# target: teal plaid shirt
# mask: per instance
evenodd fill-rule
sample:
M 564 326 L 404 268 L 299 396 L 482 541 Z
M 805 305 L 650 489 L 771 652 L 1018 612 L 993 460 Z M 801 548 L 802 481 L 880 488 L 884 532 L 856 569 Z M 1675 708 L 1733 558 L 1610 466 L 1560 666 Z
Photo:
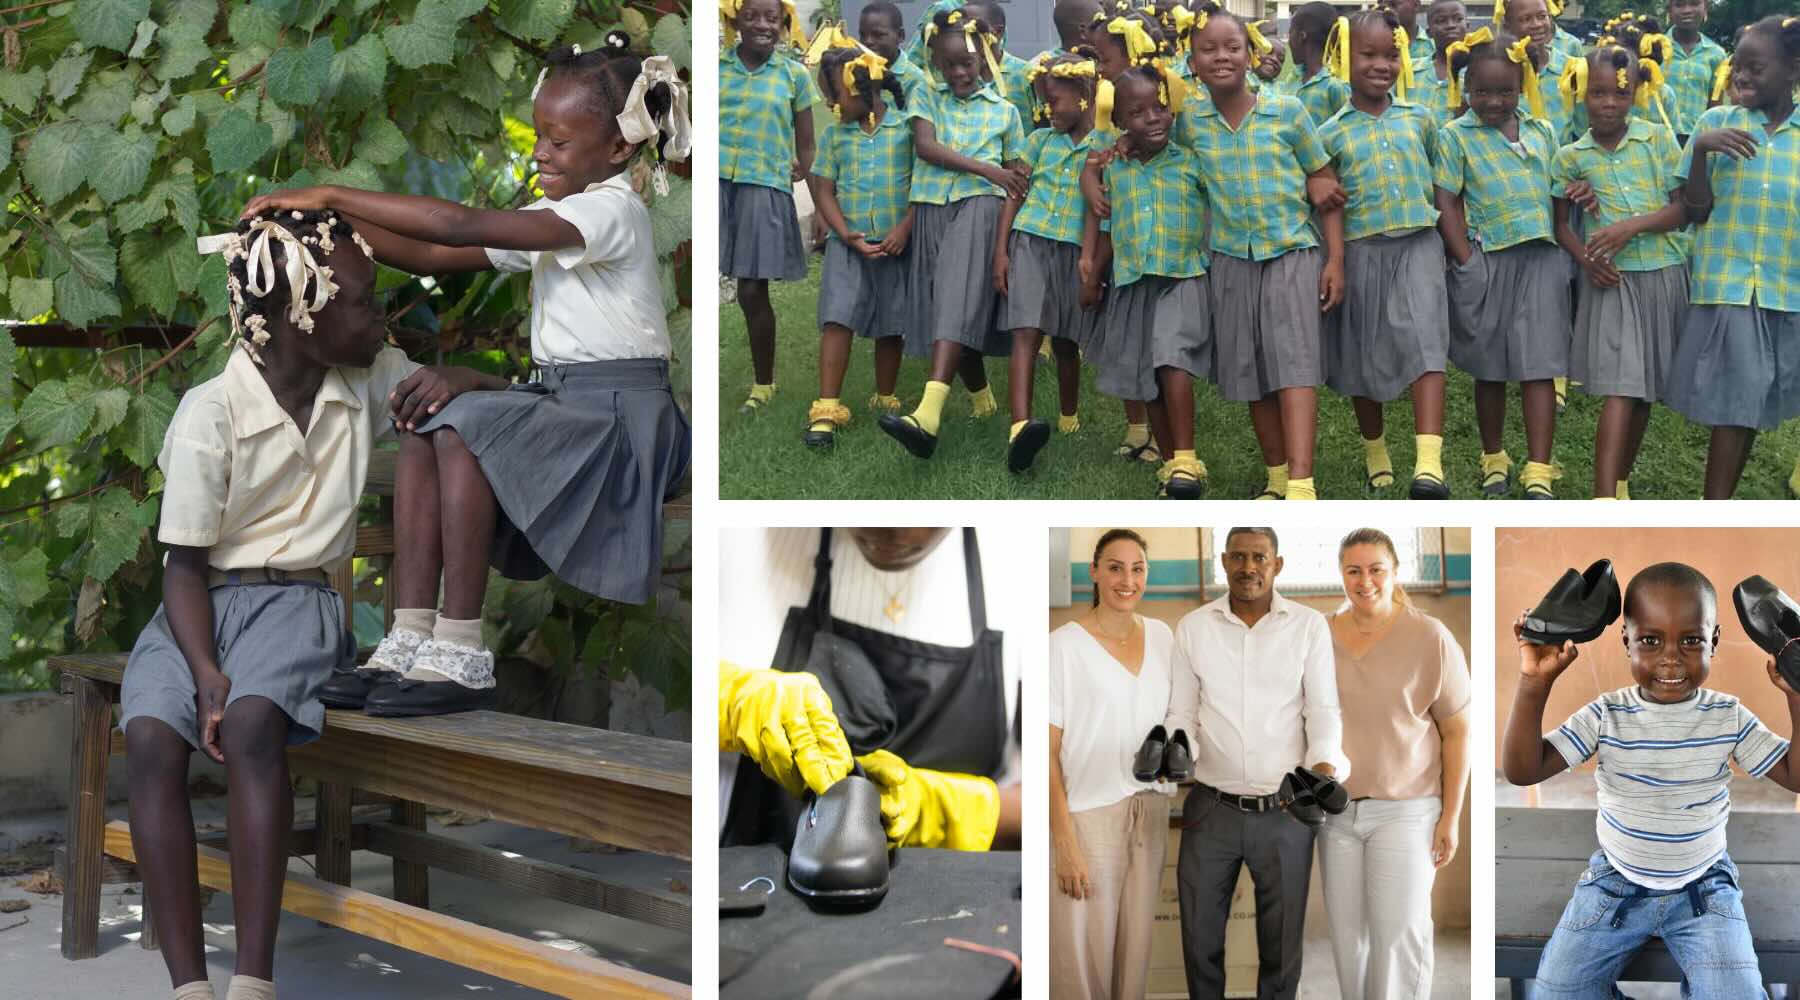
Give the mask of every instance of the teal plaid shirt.
M 1423 30 L 1415 29 L 1409 29 L 1410 42 L 1407 55 L 1409 59 L 1415 62 L 1422 59 L 1428 62 L 1434 57 L 1436 51 L 1434 42 Z
M 1693 133 L 1695 123 L 1708 106 L 1717 68 L 1727 57 L 1725 50 L 1715 41 L 1703 34 L 1692 52 L 1685 51 L 1678 42 L 1673 45 L 1673 60 L 1663 68 L 1670 93 L 1664 96 L 1671 117 L 1678 132 L 1684 135 Z
M 1559 196 L 1573 181 L 1586 180 L 1594 187 L 1600 209 L 1586 224 L 1589 232 L 1659 210 L 1669 203 L 1668 193 L 1681 185 L 1673 178 L 1682 153 L 1671 131 L 1664 125 L 1633 120 L 1616 150 L 1608 151 L 1595 140 L 1591 131 L 1559 150 L 1552 163 L 1552 195 Z M 1676 233 L 1645 234 L 1630 241 L 1612 261 L 1620 271 L 1647 271 L 1682 264 L 1686 255 Z
M 1800 123 L 1792 115 L 1770 135 L 1763 130 L 1767 120 L 1764 114 L 1737 106 L 1720 106 L 1706 110 L 1696 122 L 1695 133 L 1720 128 L 1738 128 L 1752 133 L 1759 146 L 1756 157 L 1742 162 L 1720 153 L 1711 155 L 1707 170 L 1715 202 L 1708 221 L 1697 228 L 1692 267 L 1690 301 L 1695 304 L 1750 305 L 1786 312 L 1800 312 L 1800 184 Z M 1674 177 L 1684 184 L 1690 172 L 1693 154 L 1691 139 Z
M 1350 198 L 1345 210 L 1346 240 L 1434 226 L 1438 215 L 1434 205 L 1430 155 L 1437 123 L 1429 109 L 1409 102 L 1394 101 L 1382 116 L 1374 117 L 1347 104 L 1319 129 L 1319 138 Z
M 1026 199 L 1015 216 L 1012 228 L 1052 240 L 1079 245 L 1082 241 L 1087 203 L 1080 189 L 1079 180 L 1094 138 L 1092 131 L 1077 144 L 1067 134 L 1047 127 L 1027 133 L 1022 157 L 1032 166 L 1031 181 Z
M 1408 101 L 1429 109 L 1437 125 L 1447 124 L 1456 117 L 1449 103 L 1449 90 L 1447 81 L 1438 80 L 1432 59 L 1428 58 L 1413 62 L 1414 85 L 1408 92 Z
M 1113 286 L 1123 287 L 1149 274 L 1181 279 L 1205 274 L 1207 258 L 1203 238 L 1206 213 L 1205 181 L 1198 157 L 1172 141 L 1147 163 L 1125 156 L 1115 157 L 1105 169 L 1105 181 L 1112 208 L 1110 230 L 1113 249 Z
M 900 52 L 890 71 L 897 77 L 906 96 L 909 109 L 913 108 L 921 99 L 918 95 L 920 91 L 930 89 L 932 84 L 925 70 L 908 58 L 905 52 Z
M 791 191 L 791 169 L 795 157 L 794 116 L 819 101 L 817 89 L 801 61 L 778 52 L 754 72 L 746 68 L 734 48 L 721 54 L 719 71 L 720 179 Z
M 1283 88 L 1282 92 L 1298 99 L 1316 127 L 1322 124 L 1348 103 L 1350 92 L 1349 84 L 1338 79 L 1326 71 L 1322 70 L 1311 78 Z
M 1471 234 L 1490 253 L 1534 240 L 1553 240 L 1550 179 L 1551 161 L 1558 147 L 1549 124 L 1519 110 L 1519 137 L 1523 152 L 1513 146 L 1498 129 L 1486 127 L 1471 110 L 1439 130 L 1437 135 L 1434 186 L 1462 196 Z
M 1029 130 L 1032 125 L 1033 100 L 1031 87 L 1026 80 L 1026 73 L 1031 67 L 1031 63 L 1008 52 L 1001 52 L 1000 57 L 1001 75 L 1007 101 L 1018 111 L 1022 126 Z
M 1562 53 L 1565 57 L 1585 55 L 1585 47 L 1581 40 L 1558 25 L 1555 30 L 1552 45 L 1553 51 Z
M 911 126 L 912 113 L 889 106 L 873 134 L 865 132 L 860 123 L 836 123 L 826 128 L 811 173 L 834 183 L 836 199 L 849 229 L 877 242 L 903 219 L 909 203 L 914 154 Z
M 1212 201 L 1211 246 L 1214 251 L 1256 261 L 1272 259 L 1290 251 L 1320 244 L 1305 190 L 1306 175 L 1327 165 L 1328 159 L 1312 121 L 1297 99 L 1264 91 L 1236 131 L 1229 128 L 1215 106 L 1208 101 L 1183 110 L 1176 123 L 1176 140 L 1196 152 L 1209 188 L 1222 194 Z
M 1577 109 L 1559 87 L 1559 78 L 1570 56 L 1559 48 L 1553 50 L 1544 68 L 1539 75 L 1539 90 L 1557 145 L 1573 140 L 1587 129 L 1585 105 Z M 1528 111 L 1528 104 L 1522 95 L 1519 106 Z
M 962 155 L 998 166 L 1023 157 L 1025 134 L 1016 109 L 997 94 L 991 86 L 983 85 L 967 98 L 956 98 L 946 86 L 940 85 L 923 92 L 917 112 L 933 123 L 937 140 Z M 1004 191 L 978 175 L 947 169 L 915 158 L 912 187 L 912 202 L 942 205 L 980 195 L 1004 196 Z

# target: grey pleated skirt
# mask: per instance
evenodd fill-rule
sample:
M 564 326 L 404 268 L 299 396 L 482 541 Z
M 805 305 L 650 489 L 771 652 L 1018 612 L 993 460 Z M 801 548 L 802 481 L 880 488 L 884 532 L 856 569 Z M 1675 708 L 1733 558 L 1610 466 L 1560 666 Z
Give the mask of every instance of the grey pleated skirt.
M 1673 408 L 1702 425 L 1771 429 L 1800 414 L 1800 313 L 1763 309 L 1753 303 L 1749 306 L 1691 304 L 1684 317 L 1667 382 L 1666 402 Z
M 1174 367 L 1201 379 L 1209 378 L 1212 365 L 1213 337 L 1207 275 L 1183 278 L 1148 275 L 1108 292 L 1096 338 L 1089 347 L 1089 359 L 1097 365 L 1096 390 L 1123 400 L 1155 400 L 1160 393 L 1155 370 Z
M 317 583 L 293 583 L 224 584 L 210 588 L 214 641 L 221 670 L 231 683 L 226 706 L 251 695 L 266 698 L 280 708 L 290 720 L 287 744 L 300 745 L 318 738 L 324 722 L 324 708 L 316 693 L 335 668 L 355 665 L 356 644 L 344 621 L 342 600 L 336 591 Z M 127 661 L 121 692 L 121 729 L 140 716 L 158 719 L 169 725 L 195 749 L 201 748 L 193 675 L 173 636 L 164 607 L 159 607 L 136 641 Z
M 1345 250 L 1346 288 L 1344 303 L 1326 316 L 1327 384 L 1342 394 L 1386 402 L 1400 397 L 1422 374 L 1446 371 L 1448 346 L 1448 300 L 1444 277 L 1442 241 L 1435 228 L 1393 236 L 1378 234 L 1347 242 Z
M 791 193 L 770 187 L 720 180 L 719 222 L 720 272 L 725 276 L 742 279 L 801 280 L 807 276 L 807 254 L 798 222 L 797 210 Z
M 1678 264 L 1652 271 L 1621 271 L 1621 284 L 1615 288 L 1599 289 L 1583 280 L 1577 294 L 1577 307 L 1569 371 L 1570 380 L 1579 381 L 1584 392 L 1599 396 L 1617 396 L 1653 402 L 1661 401 L 1682 321 L 1688 306 L 1687 267 Z
M 641 605 L 653 596 L 660 580 L 663 534 L 662 503 L 673 496 L 688 468 L 691 446 L 689 425 L 670 391 L 667 362 L 657 357 L 552 366 L 541 370 L 541 382 L 497 392 L 470 392 L 457 397 L 418 429 L 421 434 L 448 427 L 455 429 L 476 457 L 497 498 L 501 516 L 489 558 L 494 568 L 510 579 L 537 579 L 549 573 L 592 596 Z
M 909 255 L 869 259 L 834 237 L 826 242 L 817 309 L 819 325 L 834 324 L 848 328 L 860 337 L 881 338 L 904 335 L 909 317 Z
M 1488 253 L 1476 245 L 1470 258 L 1463 266 L 1446 266 L 1446 283 L 1450 301 L 1450 361 L 1478 380 L 1504 382 L 1543 380 L 1568 375 L 1571 334 L 1570 274 L 1567 255 L 1556 244 L 1531 242 Z
M 1003 201 L 999 196 L 980 195 L 943 205 L 915 204 L 915 226 L 910 245 L 912 319 L 906 331 L 905 353 L 924 357 L 937 341 L 951 341 L 992 356 L 1010 353 L 1010 334 L 999 328 L 998 295 L 992 284 L 992 251 Z
M 1326 382 L 1323 320 L 1318 297 L 1319 282 L 1324 260 L 1324 251 L 1315 247 L 1295 250 L 1261 263 L 1216 252 L 1212 254 L 1209 279 L 1212 321 L 1215 332 L 1214 375 L 1221 395 L 1228 400 L 1246 402 L 1258 400 L 1280 389 L 1317 386 Z
M 1009 331 L 1027 328 L 1037 329 L 1050 336 L 1071 341 L 1085 349 L 1095 337 L 1102 311 L 1081 309 L 1079 270 L 1080 246 L 1016 230 L 1009 235 L 1008 294 L 1002 303 L 1002 329 Z

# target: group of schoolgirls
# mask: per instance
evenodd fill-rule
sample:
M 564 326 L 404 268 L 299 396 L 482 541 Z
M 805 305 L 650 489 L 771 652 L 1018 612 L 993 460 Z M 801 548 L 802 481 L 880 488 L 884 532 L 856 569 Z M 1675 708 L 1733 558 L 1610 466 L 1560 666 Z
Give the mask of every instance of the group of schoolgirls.
M 808 413 L 805 442 L 827 447 L 851 416 L 840 396 L 853 334 L 875 339 L 878 424 L 916 456 L 932 455 L 952 377 L 962 377 L 977 417 L 997 410 L 980 358 L 1010 356 L 1008 467 L 1023 472 L 1054 433 L 1030 411 L 1032 374 L 1046 333 L 1057 368 L 1061 432 L 1074 432 L 1081 360 L 1096 366 L 1096 388 L 1125 402 L 1128 432 L 1119 452 L 1158 463 L 1162 496 L 1201 497 L 1208 474 L 1195 449 L 1193 379 L 1210 379 L 1225 399 L 1247 403 L 1268 476 L 1257 499 L 1311 499 L 1318 385 L 1352 396 L 1372 495 L 1397 483 L 1383 434 L 1382 404 L 1410 392 L 1416 424 L 1412 498 L 1449 497 L 1441 450 L 1447 364 L 1474 376 L 1482 495 L 1514 496 L 1514 462 L 1502 447 L 1507 382 L 1520 383 L 1528 454 L 1518 477 L 1525 499 L 1554 498 L 1553 436 L 1564 378 L 1604 398 L 1595 447 L 1594 497 L 1628 499 L 1631 468 L 1655 400 L 1713 428 L 1704 495 L 1732 494 L 1756 433 L 1800 413 L 1800 272 L 1790 251 L 1800 217 L 1800 132 L 1789 126 L 1800 62 L 1800 18 L 1766 18 L 1743 31 L 1733 59 L 1703 34 L 1704 0 L 1672 0 L 1666 36 L 1654 19 L 1622 14 L 1590 48 L 1558 28 L 1546 0 L 1512 0 L 1474 32 L 1460 0 L 1436 0 L 1424 9 L 1427 39 L 1413 40 L 1417 0 L 1341 17 L 1326 3 L 1300 7 L 1290 25 L 1294 77 L 1269 85 L 1282 64 L 1279 43 L 1223 9 L 1060 0 L 1053 15 L 1063 46 L 1027 62 L 1003 55 L 1004 14 L 986 0 L 939 0 L 908 50 L 897 9 L 879 2 L 864 9 L 858 42 L 831 28 L 807 53 L 835 115 L 813 163 L 807 59 L 776 51 L 794 19 L 773 0 L 749 0 L 728 14 L 741 40 L 721 54 L 723 272 L 737 278 L 758 368 L 747 410 L 773 397 L 773 324 L 765 281 L 804 277 L 806 262 L 787 184 L 805 175 L 830 233 L 820 294 L 820 395 Z M 904 415 L 895 388 L 901 354 L 931 357 L 920 405 Z

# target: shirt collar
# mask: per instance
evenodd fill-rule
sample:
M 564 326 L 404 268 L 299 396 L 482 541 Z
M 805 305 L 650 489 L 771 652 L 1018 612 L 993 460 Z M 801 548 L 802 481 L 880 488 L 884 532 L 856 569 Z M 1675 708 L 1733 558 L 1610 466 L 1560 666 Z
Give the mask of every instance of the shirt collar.
M 952 91 L 946 79 L 938 78 L 934 88 L 953 100 L 972 100 L 976 98 L 982 98 L 997 103 L 1003 103 L 1002 99 L 994 89 L 992 83 L 984 83 L 974 91 L 967 98 L 958 98 Z
M 1220 618 L 1242 623 L 1241 620 L 1231 609 L 1229 592 L 1206 605 L 1202 610 L 1211 610 Z M 1276 591 L 1271 593 L 1271 604 L 1269 614 L 1264 617 L 1285 616 L 1291 612 L 1293 603 Z
M 228 408 L 231 414 L 234 434 L 239 440 L 252 437 L 289 421 L 290 415 L 281 406 L 246 350 L 234 347 L 223 373 Z M 364 402 L 350 387 L 341 370 L 335 367 L 328 370 L 313 403 L 315 415 L 326 404 L 341 403 L 351 410 L 360 411 Z
M 1650 124 L 1641 120 L 1631 120 L 1620 142 L 1621 147 L 1630 142 L 1652 142 L 1652 133 Z M 1576 148 L 1606 151 L 1595 138 L 1590 127 L 1574 144 Z
M 1250 115 L 1267 116 L 1276 116 L 1279 112 L 1272 107 L 1272 102 L 1258 92 L 1257 99 L 1251 109 Z M 1222 117 L 1217 104 L 1209 99 L 1201 103 L 1199 108 L 1191 112 L 1197 117 Z M 1183 114 L 1190 113 L 1184 105 Z

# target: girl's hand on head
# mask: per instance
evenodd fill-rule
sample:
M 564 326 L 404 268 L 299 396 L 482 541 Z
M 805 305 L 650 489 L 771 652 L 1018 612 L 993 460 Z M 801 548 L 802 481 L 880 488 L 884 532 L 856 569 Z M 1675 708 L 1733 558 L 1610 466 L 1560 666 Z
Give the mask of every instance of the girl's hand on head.
M 310 187 L 281 190 L 254 197 L 245 207 L 239 219 L 245 219 L 281 210 L 323 211 L 329 208 L 331 189 L 327 186 Z
M 1579 657 L 1579 650 L 1572 641 L 1566 641 L 1560 645 L 1545 645 L 1532 642 L 1523 637 L 1523 628 L 1526 616 L 1522 614 L 1513 622 L 1513 632 L 1520 651 L 1520 668 L 1522 677 L 1551 682 Z
M 219 729 L 229 697 L 231 682 L 220 670 L 214 668 L 196 677 L 196 710 L 201 729 L 201 748 L 206 755 L 218 763 L 224 764 L 225 760 L 219 740 Z
M 1580 206 L 1584 210 L 1591 213 L 1599 211 L 1599 203 L 1597 195 L 1591 183 L 1586 180 L 1576 180 L 1565 186 L 1564 199 Z
M 1737 160 L 1753 159 L 1757 154 L 1757 140 L 1751 133 L 1743 129 L 1727 128 L 1710 130 L 1701 133 L 1692 140 L 1695 150 L 1702 152 L 1714 152 L 1723 153 Z
M 1797 692 L 1779 672 L 1777 668 L 1775 659 L 1771 658 L 1766 661 L 1766 668 L 1772 684 L 1785 694 L 1789 699 L 1800 699 L 1800 692 Z
M 1343 302 L 1346 281 L 1344 264 L 1340 262 L 1326 264 L 1322 270 L 1319 282 L 1319 296 L 1322 312 L 1329 312 Z

